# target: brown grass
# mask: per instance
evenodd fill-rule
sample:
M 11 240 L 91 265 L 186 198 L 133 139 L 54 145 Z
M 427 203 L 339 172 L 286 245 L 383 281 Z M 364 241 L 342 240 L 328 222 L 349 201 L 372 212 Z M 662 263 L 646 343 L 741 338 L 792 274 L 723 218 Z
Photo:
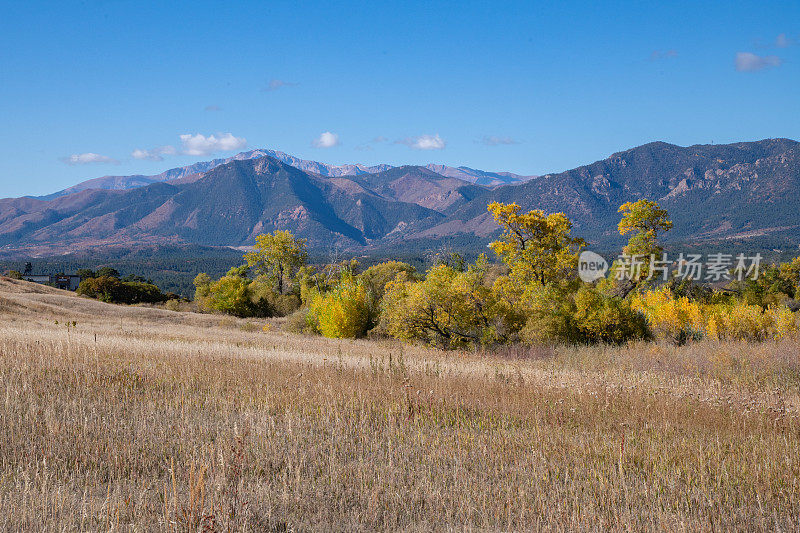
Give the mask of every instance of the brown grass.
M 111 306 L 23 283 L 0 282 L 0 529 L 25 531 L 102 530 L 234 531 L 365 530 L 797 530 L 800 526 L 798 340 L 767 344 L 705 343 L 678 348 L 647 343 L 619 348 L 516 349 L 497 354 L 437 352 L 389 343 L 339 341 L 262 331 L 238 320 L 144 308 Z

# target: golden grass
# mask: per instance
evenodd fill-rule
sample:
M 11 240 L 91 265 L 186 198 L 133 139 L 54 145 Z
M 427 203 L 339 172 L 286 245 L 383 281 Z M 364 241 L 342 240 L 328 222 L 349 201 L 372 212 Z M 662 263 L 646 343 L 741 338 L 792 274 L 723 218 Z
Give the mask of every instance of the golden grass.
M 275 322 L 268 333 L 239 320 L 154 309 L 106 305 L 26 283 L 0 280 L 0 523 L 0 530 L 228 531 L 369 530 L 797 530 L 800 525 L 799 341 L 789 340 L 766 344 L 706 343 L 681 347 L 647 344 L 618 348 L 515 349 L 494 354 L 441 352 L 366 341 L 335 341 L 280 333 Z

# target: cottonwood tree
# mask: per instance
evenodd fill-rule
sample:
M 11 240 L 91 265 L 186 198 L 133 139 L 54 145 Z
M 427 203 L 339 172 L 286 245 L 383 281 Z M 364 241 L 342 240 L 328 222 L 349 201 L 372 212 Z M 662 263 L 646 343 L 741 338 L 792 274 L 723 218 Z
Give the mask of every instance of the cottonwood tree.
M 284 294 L 284 290 L 287 280 L 290 284 L 297 271 L 305 264 L 307 259 L 306 244 L 307 240 L 295 237 L 291 232 L 287 231 L 276 230 L 273 234 L 263 234 L 256 237 L 255 249 L 244 256 L 249 266 L 256 274 L 268 277 L 274 284 L 278 294 Z
M 618 212 L 623 214 L 618 226 L 619 235 L 632 234 L 627 244 L 623 249 L 623 254 L 630 257 L 639 256 L 642 264 L 638 272 L 634 272 L 632 282 L 638 283 L 649 278 L 651 273 L 652 259 L 661 260 L 663 249 L 659 243 L 658 238 L 660 234 L 667 231 L 673 227 L 673 223 L 669 218 L 667 210 L 660 207 L 656 202 L 645 199 L 641 199 L 635 202 L 628 202 L 619 207 Z
M 515 203 L 509 204 L 494 202 L 488 206 L 488 210 L 493 216 L 496 222 L 505 228 L 501 238 L 489 245 L 493 250 L 511 269 L 512 275 L 519 282 L 525 284 L 533 282 L 543 285 L 576 278 L 578 255 L 585 243 L 582 239 L 571 236 L 572 224 L 564 213 L 555 213 L 546 215 L 540 210 L 533 210 L 526 213 L 521 213 L 521 207 Z
M 448 265 L 438 265 L 431 268 L 422 282 L 409 281 L 407 274 L 401 275 L 387 284 L 382 306 L 384 324 L 389 334 L 402 340 L 417 341 L 444 348 L 457 348 L 472 345 L 489 345 L 504 341 L 507 329 L 504 323 L 503 307 L 499 306 L 486 277 L 488 263 L 484 255 L 474 264 L 469 266 L 464 272 L 460 272 Z

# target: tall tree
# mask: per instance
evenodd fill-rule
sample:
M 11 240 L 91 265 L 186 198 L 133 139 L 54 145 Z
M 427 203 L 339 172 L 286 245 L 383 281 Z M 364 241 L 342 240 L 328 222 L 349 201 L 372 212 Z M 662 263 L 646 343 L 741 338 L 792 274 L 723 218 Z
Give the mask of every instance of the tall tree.
M 663 249 L 658 242 L 659 234 L 667 231 L 673 227 L 673 222 L 669 219 L 668 212 L 653 201 L 645 199 L 641 199 L 635 202 L 628 202 L 619 207 L 618 211 L 623 214 L 618 226 L 618 230 L 621 235 L 632 234 L 627 244 L 623 249 L 623 253 L 627 256 L 640 256 L 641 262 L 641 268 L 635 275 L 633 281 L 637 282 L 649 278 L 651 266 L 651 259 L 662 260 Z
M 244 256 L 250 268 L 257 274 L 266 276 L 273 281 L 279 294 L 284 294 L 284 289 L 287 281 L 291 282 L 298 269 L 304 265 L 307 259 L 306 244 L 306 239 L 297 238 L 289 231 L 276 230 L 273 234 L 263 234 L 256 237 L 255 249 Z
M 585 243 L 582 239 L 571 236 L 572 224 L 566 215 L 562 213 L 545 214 L 540 210 L 533 210 L 526 213 L 521 213 L 521 207 L 515 203 L 505 204 L 494 202 L 488 206 L 488 210 L 499 224 L 504 228 L 504 232 L 499 240 L 489 244 L 495 253 L 511 268 L 513 276 L 523 283 L 537 282 L 544 285 L 574 278 L 576 274 L 578 255 Z

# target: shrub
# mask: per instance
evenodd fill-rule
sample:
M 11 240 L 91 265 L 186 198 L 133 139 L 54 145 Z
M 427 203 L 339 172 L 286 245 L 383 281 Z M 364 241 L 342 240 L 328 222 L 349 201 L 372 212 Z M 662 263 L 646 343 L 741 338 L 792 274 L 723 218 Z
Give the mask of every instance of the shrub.
M 148 283 L 138 282 L 124 282 L 115 277 L 107 276 L 102 276 L 95 278 L 89 278 L 81 282 L 76 292 L 81 295 L 111 303 L 133 304 L 140 303 L 156 303 L 163 302 L 168 299 L 157 286 Z
M 698 339 L 705 335 L 705 325 L 703 319 L 703 304 L 697 301 L 693 301 L 684 296 L 675 298 L 669 288 L 663 288 L 658 290 L 650 291 L 635 295 L 632 299 L 632 307 L 644 314 L 653 334 L 658 338 L 666 338 L 682 343 L 689 339 Z
M 581 339 L 577 336 L 573 322 L 573 316 L 576 310 L 574 302 L 569 293 L 556 285 L 535 285 L 526 289 L 524 297 L 519 304 L 523 308 L 524 324 L 520 333 L 521 340 L 526 344 L 578 343 Z
M 253 280 L 247 278 L 247 266 L 232 268 L 228 274 L 213 282 L 207 274 L 200 274 L 195 278 L 194 283 L 196 288 L 195 297 L 198 307 L 202 311 L 220 312 L 244 318 L 249 317 L 262 317 L 285 316 L 295 311 L 300 306 L 300 298 L 295 294 L 280 294 L 274 289 L 272 280 L 265 276 L 260 276 Z
M 250 284 L 249 291 L 253 314 L 260 316 L 270 317 L 279 316 L 288 316 L 299 308 L 301 304 L 299 296 L 293 293 L 287 294 L 280 294 L 273 287 L 272 280 L 265 276 L 259 276 Z
M 314 325 L 310 323 L 309 316 L 309 311 L 308 307 L 302 307 L 287 317 L 282 329 L 292 333 L 314 333 Z
M 336 338 L 357 338 L 365 336 L 368 330 L 372 328 L 376 320 L 374 300 L 363 281 L 346 274 L 342 280 L 332 291 L 325 293 L 317 293 L 311 300 L 308 317 L 315 329 L 325 337 Z
M 551 344 L 556 343 L 579 344 L 589 344 L 602 343 L 619 344 L 634 340 L 648 338 L 650 334 L 644 315 L 633 309 L 628 301 L 622 298 L 609 295 L 596 286 L 584 285 L 574 292 L 561 287 L 552 285 L 535 287 L 527 291 L 525 297 L 525 315 L 527 319 L 521 333 L 522 340 L 528 344 Z
M 466 272 L 459 272 L 447 265 L 438 265 L 430 269 L 424 281 L 414 282 L 400 277 L 388 284 L 382 305 L 384 328 L 389 335 L 402 340 L 419 342 L 444 348 L 458 348 L 481 345 L 492 345 L 509 340 L 509 307 L 497 298 L 487 280 L 487 260 L 482 256 L 476 264 L 469 267 Z
M 409 278 L 416 278 L 416 269 L 407 263 L 396 261 L 387 261 L 370 267 L 363 272 L 361 276 L 368 289 L 373 295 L 377 301 L 381 301 L 385 293 L 387 284 L 396 279 L 398 275 L 404 274 Z
M 583 286 L 575 295 L 575 310 L 572 323 L 575 329 L 576 337 L 586 343 L 608 343 L 619 344 L 634 340 L 646 338 L 650 336 L 645 316 L 632 308 L 629 301 L 618 297 L 608 296 L 593 286 Z
M 749 305 L 741 300 L 731 305 L 719 305 L 705 311 L 707 317 L 705 331 L 709 337 L 717 339 L 746 340 L 753 341 L 776 340 L 798 330 L 797 318 L 786 306 L 772 306 L 764 309 L 756 305 Z
M 675 297 L 667 287 L 656 291 L 649 291 L 634 297 L 632 307 L 643 312 L 655 335 L 659 338 L 668 338 L 680 343 L 686 340 L 706 337 L 718 339 L 758 341 L 781 338 L 800 329 L 797 317 L 785 306 L 775 305 L 764 309 L 759 305 L 749 304 L 746 299 L 739 299 L 724 303 L 714 303 L 706 304 L 683 297 Z
M 250 291 L 251 280 L 238 276 L 224 276 L 218 280 L 209 284 L 207 288 L 202 290 L 206 293 L 202 300 L 198 299 L 198 305 L 206 309 L 224 313 L 239 317 L 252 317 L 255 313 Z

